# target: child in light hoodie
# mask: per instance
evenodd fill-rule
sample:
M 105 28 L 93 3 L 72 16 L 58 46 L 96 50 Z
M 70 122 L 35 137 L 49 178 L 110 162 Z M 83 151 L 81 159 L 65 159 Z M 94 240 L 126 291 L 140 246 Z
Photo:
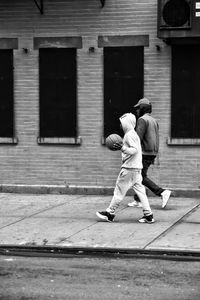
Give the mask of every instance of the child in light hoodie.
M 126 195 L 127 191 L 132 188 L 138 196 L 142 204 L 143 211 L 144 215 L 139 221 L 141 223 L 154 223 L 153 214 L 150 207 L 148 199 L 146 193 L 145 188 L 142 183 L 142 177 L 141 173 L 142 167 L 142 153 L 140 141 L 139 137 L 135 131 L 136 119 L 134 115 L 129 113 L 123 115 L 120 119 L 121 126 L 124 132 L 123 145 L 116 144 L 116 149 L 121 149 L 122 153 L 122 163 L 120 172 L 117 179 L 113 197 L 108 208 L 104 211 L 100 212 L 96 212 L 96 214 L 99 218 L 109 222 L 113 221 L 115 217 L 115 212 Z

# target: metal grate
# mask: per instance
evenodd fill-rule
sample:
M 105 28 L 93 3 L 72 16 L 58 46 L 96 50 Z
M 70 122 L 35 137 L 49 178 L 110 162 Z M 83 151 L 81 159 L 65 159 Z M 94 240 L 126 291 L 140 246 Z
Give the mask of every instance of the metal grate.
M 164 22 L 163 22 L 162 26 L 171 27 L 181 27 L 186 25 L 189 26 L 190 24 L 190 6 L 188 1 L 184 0 L 169 0 L 163 5 L 162 16 Z

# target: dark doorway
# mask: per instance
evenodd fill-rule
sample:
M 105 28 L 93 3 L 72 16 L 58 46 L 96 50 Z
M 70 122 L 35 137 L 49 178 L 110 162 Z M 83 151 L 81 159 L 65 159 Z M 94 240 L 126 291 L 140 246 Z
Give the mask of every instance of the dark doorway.
M 52 49 L 46 48 L 48 49 L 39 49 L 40 86 L 40 137 L 76 137 L 76 106 L 77 108 L 76 99 L 76 48 L 56 48 Z
M 0 89 L 1 93 L 0 102 L 0 137 L 13 137 L 14 133 L 13 122 L 13 113 L 14 109 L 13 92 L 13 50 L 11 49 L 1 49 L 0 52 Z
M 200 138 L 200 45 L 172 45 L 172 92 L 171 115 L 171 136 L 174 138 Z
M 119 117 L 125 113 L 133 111 L 133 106 L 137 103 L 139 99 L 143 97 L 144 73 L 144 47 L 138 46 L 140 47 L 105 47 L 104 50 L 104 137 L 106 137 L 112 133 L 121 133 L 120 128 Z

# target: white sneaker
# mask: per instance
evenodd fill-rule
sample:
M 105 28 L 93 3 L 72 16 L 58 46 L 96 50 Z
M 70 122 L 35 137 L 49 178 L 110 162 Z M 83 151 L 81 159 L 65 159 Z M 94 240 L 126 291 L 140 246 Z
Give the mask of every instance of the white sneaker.
M 162 208 L 165 208 L 167 204 L 171 194 L 171 191 L 169 190 L 165 190 L 161 193 L 162 203 Z
M 135 200 L 132 202 L 128 203 L 129 208 L 130 207 L 134 207 L 141 208 L 142 206 L 141 202 L 139 202 Z

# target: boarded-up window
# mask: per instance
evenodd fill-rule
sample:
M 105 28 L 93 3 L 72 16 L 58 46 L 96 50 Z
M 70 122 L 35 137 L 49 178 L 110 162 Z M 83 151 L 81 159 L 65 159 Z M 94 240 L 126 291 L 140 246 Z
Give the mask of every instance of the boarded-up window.
M 171 134 L 172 138 L 200 138 L 200 45 L 172 45 L 172 89 L 171 120 Z
M 77 107 L 76 102 L 76 48 L 40 48 L 39 51 L 40 87 L 40 137 L 76 137 L 77 131 L 76 111 Z
M 1 94 L 0 101 L 0 137 L 13 137 L 14 132 L 13 123 L 13 112 L 14 108 L 13 91 L 13 50 L 11 49 L 0 49 L 0 90 Z
M 120 134 L 120 127 L 119 118 L 122 114 L 133 111 L 133 107 L 143 95 L 144 59 L 144 46 L 135 46 L 133 47 L 105 47 L 104 50 L 104 138 L 110 134 L 115 132 Z

